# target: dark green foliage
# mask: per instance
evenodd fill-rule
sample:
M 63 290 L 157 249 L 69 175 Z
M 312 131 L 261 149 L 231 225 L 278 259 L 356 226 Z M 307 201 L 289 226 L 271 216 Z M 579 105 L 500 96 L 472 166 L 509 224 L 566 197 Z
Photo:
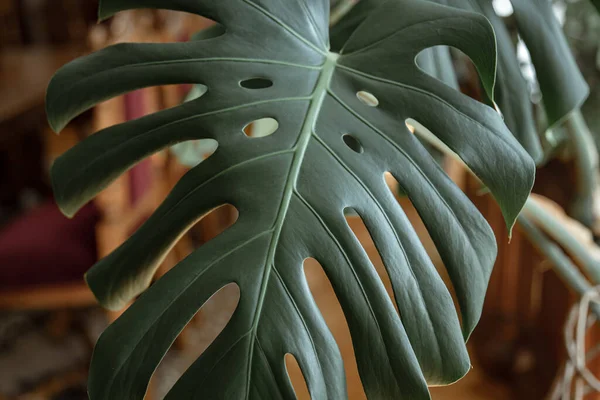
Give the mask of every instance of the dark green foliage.
M 183 44 L 118 44 L 65 66 L 50 83 L 47 100 L 48 120 L 59 131 L 75 116 L 102 100 L 146 86 L 187 83 L 207 85 L 206 95 L 182 105 L 96 133 L 57 160 L 52 172 L 57 201 L 66 214 L 72 215 L 116 177 L 147 156 L 170 145 L 187 140 L 214 139 L 220 144 L 215 154 L 186 174 L 151 218 L 120 248 L 92 268 L 85 278 L 103 305 L 117 310 L 142 294 L 100 338 L 91 365 L 89 388 L 91 400 L 142 399 L 152 373 L 181 330 L 211 295 L 232 281 L 240 287 L 240 303 L 226 329 L 175 385 L 167 399 L 295 399 L 283 358 L 291 352 L 299 362 L 314 400 L 345 398 L 346 385 L 339 350 L 311 296 L 302 268 L 306 257 L 316 257 L 328 275 L 348 321 L 365 390 L 370 399 L 428 399 L 427 383 L 446 384 L 461 378 L 470 368 L 465 342 L 478 321 L 496 250 L 495 237 L 483 217 L 446 175 L 405 124 L 407 117 L 417 120 L 459 155 L 493 192 L 511 228 L 533 185 L 534 164 L 493 109 L 461 94 L 424 72 L 414 62 L 419 52 L 434 46 L 455 46 L 471 57 L 477 66 L 489 97 L 493 96 L 496 48 L 491 25 L 480 15 L 419 0 L 389 1 L 371 12 L 345 44 L 340 54 L 329 52 L 328 25 L 329 2 L 325 0 L 103 0 L 101 17 L 134 7 L 166 8 L 201 14 L 222 24 L 221 34 Z M 183 231 L 209 211 L 227 202 L 239 209 L 239 221 L 218 237 L 204 245 L 148 289 L 159 260 Z M 384 173 L 390 171 L 420 213 L 447 267 L 460 307 L 462 326 L 449 293 L 399 205 L 385 184 Z M 356 209 L 368 228 L 391 278 L 400 316 L 396 312 L 374 268 L 344 219 L 346 208 Z M 241 130 L 249 123 L 263 117 L 276 118 L 280 129 L 264 138 L 248 138 Z M 258 78 L 273 82 L 258 89 L 243 87 L 240 82 Z

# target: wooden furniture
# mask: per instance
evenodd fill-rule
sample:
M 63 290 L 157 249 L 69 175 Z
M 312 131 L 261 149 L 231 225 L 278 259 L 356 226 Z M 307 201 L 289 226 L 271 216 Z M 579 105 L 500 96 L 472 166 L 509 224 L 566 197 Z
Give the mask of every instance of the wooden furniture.
M 46 169 L 43 163 L 43 154 L 44 140 L 42 133 L 46 125 L 44 105 L 45 89 L 52 75 L 60 66 L 83 52 L 79 49 L 70 47 L 53 49 L 41 48 L 8 48 L 0 49 L 0 206 L 15 212 L 19 212 L 22 192 L 26 190 L 32 190 L 47 196 L 51 195 L 46 177 Z
M 134 232 L 164 199 L 174 182 L 168 178 L 173 171 L 172 160 L 163 152 L 137 165 L 98 196 L 96 200 L 85 207 L 70 220 L 63 216 L 53 202 L 49 201 L 14 221 L 0 231 L 0 310 L 60 310 L 92 306 L 96 301 L 82 279 L 85 272 L 100 258 L 112 251 Z M 33 51 L 17 51 L 4 54 L 1 59 L 2 73 L 8 77 L 0 81 L 0 144 L 13 133 L 8 127 L 20 120 L 29 121 L 32 115 L 41 112 L 40 120 L 32 128 L 42 125 L 44 95 L 48 80 L 57 67 L 78 55 L 79 51 L 52 51 L 37 49 Z M 137 91 L 101 104 L 94 108 L 90 131 L 94 131 L 157 111 L 163 107 L 158 87 Z M 101 26 L 95 27 L 89 37 L 94 49 L 119 41 L 152 40 L 156 35 L 153 30 L 151 15 L 144 11 L 124 13 L 113 21 L 115 28 L 126 28 L 119 36 Z M 51 135 L 47 127 L 42 130 L 48 135 L 47 147 L 50 151 L 45 160 L 50 162 L 79 139 L 81 133 L 70 127 L 59 137 Z M 161 269 L 162 274 L 189 252 L 184 241 L 168 255 Z M 110 320 L 116 318 L 119 313 L 109 313 Z M 24 81 L 20 88 L 16 85 L 20 80 Z M 9 82 L 9 73 L 15 78 Z
M 165 198 L 176 181 L 171 178 L 173 169 L 173 160 L 168 157 L 167 152 L 163 151 L 138 164 L 98 195 L 95 201 L 102 213 L 101 221 L 97 226 L 96 233 L 99 257 L 106 256 L 127 239 Z M 176 104 L 165 104 L 162 94 L 165 89 L 153 87 L 139 90 L 107 101 L 95 107 L 93 128 L 93 132 L 133 119 L 138 118 Z M 147 11 L 133 11 L 119 14 L 114 19 L 110 27 L 96 26 L 90 32 L 90 45 L 94 50 L 119 42 L 156 42 L 164 40 L 161 31 L 156 31 L 154 13 Z M 168 255 L 159 269 L 159 275 L 164 273 L 190 252 L 185 237 Z
M 13 21 L 18 21 L 18 33 L 21 45 L 58 45 L 68 43 L 84 43 L 89 26 L 97 21 L 97 12 L 98 0 L 89 0 L 85 1 L 75 0 L 1 0 L 5 2 L 12 3 L 16 16 L 13 15 Z
M 512 389 L 512 399 L 542 399 L 548 394 L 556 374 L 560 371 L 566 355 L 563 330 L 570 307 L 578 297 L 568 289 L 545 259 L 530 243 L 517 225 L 509 243 L 508 234 L 500 211 L 492 196 L 478 194 L 481 185 L 471 178 L 468 181 L 467 193 L 488 220 L 496 235 L 498 242 L 498 257 L 490 281 L 481 322 L 472 337 L 472 341 L 476 356 L 488 374 L 509 383 Z M 534 192 L 552 199 L 564 208 L 569 204 L 571 192 L 564 190 L 563 185 L 573 181 L 571 166 L 555 160 L 538 171 Z M 592 330 L 590 337 L 599 337 Z M 589 396 L 585 399 L 594 399 L 599 397 Z
M 8 46 L 13 46 L 22 44 L 23 39 L 22 35 L 20 18 L 19 17 L 19 8 L 17 2 L 13 0 L 2 0 L 0 3 L 0 48 Z
M 4 124 L 23 116 L 43 106 L 47 84 L 56 70 L 67 62 L 84 53 L 82 47 L 62 47 L 56 48 L 39 46 L 41 47 L 11 47 L 0 50 L 0 124 Z M 6 137 L 6 132 L 0 136 L 0 141 Z
M 42 150 L 44 141 L 40 132 L 44 132 L 45 120 L 44 103 L 45 89 L 53 73 L 63 64 L 80 54 L 80 49 L 67 47 L 53 50 L 46 48 L 14 48 L 0 50 L 0 159 L 3 165 L 0 187 L 0 204 L 7 205 L 17 203 L 21 190 L 32 187 L 50 194 L 46 176 Z M 19 251 L 33 253 L 25 256 L 31 261 L 40 247 L 35 247 L 36 240 L 39 245 L 45 241 L 45 237 L 40 237 L 40 229 L 46 229 L 45 221 L 56 222 L 54 229 L 64 229 L 60 214 L 53 204 L 47 203 L 32 213 L 15 222 L 5 229 L 3 235 L 9 242 L 4 249 L 4 254 L 15 262 Z M 64 287 L 54 288 L 52 283 L 46 287 L 38 289 L 35 299 L 24 294 L 24 288 L 9 279 L 3 274 L 5 279 L 2 285 L 0 299 L 0 308 L 45 308 L 47 304 L 62 304 L 65 293 Z M 64 299 L 67 303 L 84 303 L 91 304 L 92 296 L 84 290 L 68 291 L 74 294 L 70 299 Z M 28 225 L 35 226 L 39 220 L 38 231 L 27 234 Z M 36 276 L 31 276 L 35 271 L 22 271 L 22 275 L 27 275 L 36 283 Z M 85 214 L 70 225 L 75 227 L 80 219 L 87 221 L 90 217 Z M 22 248 L 18 241 L 13 240 L 23 235 Z M 81 249 L 76 244 L 70 249 Z M 79 232 L 82 238 L 86 237 L 85 233 Z M 0 266 L 5 269 L 9 266 L 5 264 Z M 12 284 L 13 290 L 6 289 Z M 23 260 L 24 265 L 28 265 L 27 260 Z

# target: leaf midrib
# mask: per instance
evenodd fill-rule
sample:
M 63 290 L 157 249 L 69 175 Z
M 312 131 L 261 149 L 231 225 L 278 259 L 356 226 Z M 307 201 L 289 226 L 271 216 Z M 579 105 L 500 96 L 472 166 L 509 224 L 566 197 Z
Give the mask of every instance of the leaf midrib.
M 321 69 L 318 81 L 312 94 L 309 108 L 297 141 L 294 147 L 294 156 L 288 175 L 276 220 L 274 224 L 273 233 L 266 258 L 265 267 L 260 288 L 260 292 L 252 325 L 251 332 L 255 337 L 269 281 L 274 265 L 274 258 L 281 233 L 290 205 L 308 146 L 312 137 L 313 130 L 327 94 L 333 74 L 337 65 L 338 54 L 329 53 Z M 250 396 L 251 368 L 255 340 L 250 340 L 248 359 L 246 370 L 248 371 L 246 386 L 246 400 Z

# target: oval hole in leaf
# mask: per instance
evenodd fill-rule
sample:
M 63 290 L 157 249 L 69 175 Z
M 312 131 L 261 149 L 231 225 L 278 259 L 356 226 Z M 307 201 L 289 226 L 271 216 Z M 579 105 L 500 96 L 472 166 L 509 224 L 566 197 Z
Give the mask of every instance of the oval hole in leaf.
M 179 163 L 187 167 L 194 167 L 209 158 L 218 149 L 218 142 L 213 139 L 200 139 L 180 143 L 173 145 L 170 149 L 175 155 Z
M 190 101 L 192 101 L 201 97 L 208 92 L 208 86 L 207 86 L 203 84 L 194 84 L 186 96 L 184 100 L 185 102 Z
M 403 189 L 398 183 L 397 181 L 390 172 L 385 172 L 384 175 L 384 179 L 388 187 L 396 199 L 398 199 L 407 196 Z
M 157 388 L 153 398 L 164 398 L 168 392 L 184 373 L 213 342 L 228 324 L 239 303 L 240 295 L 239 286 L 235 283 L 229 283 L 213 294 L 202 306 L 178 337 L 175 343 L 160 364 L 154 375 L 153 379 L 161 385 L 151 385 L 150 391 L 153 387 Z
M 514 11 L 511 3 L 510 0 L 493 0 L 493 6 L 494 10 L 498 16 L 503 17 L 508 17 L 512 15 L 513 15 Z
M 273 86 L 273 82 L 269 79 L 263 78 L 253 78 L 245 80 L 244 80 L 240 82 L 240 86 L 247 89 L 264 89 Z
M 213 25 L 197 32 L 192 35 L 191 40 L 195 41 L 206 40 L 212 39 L 221 36 L 226 33 L 226 27 L 221 24 L 214 22 Z
M 364 104 L 370 107 L 376 107 L 379 105 L 379 101 L 376 96 L 369 92 L 365 91 L 358 91 L 356 95 L 359 100 Z
M 357 153 L 363 153 L 364 149 L 362 145 L 358 139 L 353 136 L 349 134 L 344 134 L 342 138 L 345 144 L 352 150 Z
M 230 227 L 237 221 L 239 214 L 238 209 L 230 204 L 226 204 L 214 209 L 203 217 L 195 226 L 190 229 L 190 234 L 194 242 L 199 245 L 210 241 Z
M 308 258 L 304 260 L 304 271 L 312 296 L 336 342 L 340 351 L 343 361 L 345 370 L 348 393 L 353 395 L 353 398 L 360 399 L 366 399 L 366 397 L 358 371 L 354 350 L 350 333 L 346 318 L 329 279 L 319 262 L 313 258 Z
M 297 400 L 310 400 L 311 398 L 305 378 L 297 360 L 293 354 L 287 353 L 284 358 L 287 373 L 294 390 Z
M 348 207 L 344 209 L 344 211 L 348 225 L 365 251 L 371 262 L 378 274 L 397 312 L 398 310 L 395 297 L 393 291 L 392 283 L 380 254 L 375 244 L 369 231 L 361 217 L 355 209 Z
M 279 127 L 278 121 L 270 117 L 258 119 L 248 124 L 243 128 L 243 132 L 249 137 L 255 138 L 264 137 L 271 135 L 277 131 Z

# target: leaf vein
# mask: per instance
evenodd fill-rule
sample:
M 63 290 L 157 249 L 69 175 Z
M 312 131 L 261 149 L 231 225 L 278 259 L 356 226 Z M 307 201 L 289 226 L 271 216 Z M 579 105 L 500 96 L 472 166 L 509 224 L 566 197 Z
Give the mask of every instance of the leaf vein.
M 391 365 L 391 361 L 388 354 L 388 348 L 383 336 L 378 319 L 377 319 L 370 301 L 352 263 L 351 262 L 347 254 L 337 239 L 323 219 L 307 200 L 296 190 L 293 191 L 295 195 L 309 210 L 317 219 L 326 233 L 327 233 L 346 261 L 351 271 L 354 278 L 360 289 L 362 296 L 366 303 L 370 313 L 386 351 L 384 352 L 389 365 Z M 395 373 L 394 378 L 398 385 L 398 382 Z
M 425 312 L 429 326 L 435 337 L 437 349 L 437 353 L 441 355 L 439 341 L 434 326 L 427 303 L 418 279 L 417 278 L 402 242 L 399 237 L 395 227 L 391 222 L 383 207 L 371 191 L 359 178 L 345 162 L 314 132 L 314 137 L 347 172 L 351 176 L 352 176 L 370 198 L 377 207 L 385 219 L 392 231 L 396 242 L 399 246 L 411 276 L 417 288 L 418 294 L 424 306 Z M 438 361 L 442 362 L 441 357 Z
M 464 227 L 450 206 L 445 199 L 440 193 L 437 188 L 416 162 L 394 141 L 385 134 L 370 123 L 357 112 L 351 108 L 336 95 L 330 92 L 333 98 L 351 113 L 359 119 L 376 133 L 386 140 L 409 161 L 424 179 L 447 209 L 452 217 L 457 223 L 459 228 L 464 236 L 466 237 L 466 241 L 473 252 L 480 266 L 484 266 L 478 254 L 471 243 Z M 481 270 L 475 269 L 482 274 Z
M 111 386 L 114 381 L 131 356 L 142 343 L 144 338 L 151 330 L 160 319 L 170 308 L 196 281 L 213 267 L 225 258 L 268 233 L 272 233 L 272 230 L 266 230 L 254 236 L 245 242 L 230 250 L 220 257 L 211 263 L 204 269 L 200 271 L 182 289 L 163 309 L 153 320 L 148 326 L 149 326 L 142 334 L 140 339 L 127 355 L 116 369 L 115 372 L 106 386 L 110 389 Z

